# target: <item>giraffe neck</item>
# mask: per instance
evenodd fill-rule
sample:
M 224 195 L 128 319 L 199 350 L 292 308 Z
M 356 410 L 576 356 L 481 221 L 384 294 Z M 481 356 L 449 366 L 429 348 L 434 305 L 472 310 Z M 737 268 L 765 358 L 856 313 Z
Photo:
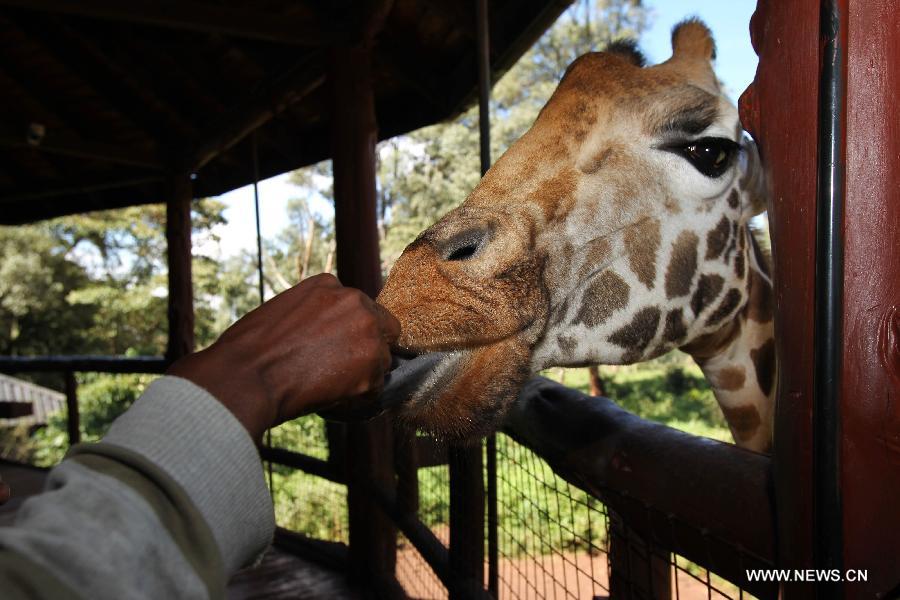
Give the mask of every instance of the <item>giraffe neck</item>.
M 735 318 L 720 329 L 695 340 L 683 348 L 699 365 L 710 384 L 736 442 L 739 446 L 761 452 L 769 451 L 772 437 L 776 372 L 774 338 L 773 293 L 767 267 L 755 240 L 747 229 L 746 234 L 751 242 L 747 258 L 749 264 L 746 293 L 747 301 Z

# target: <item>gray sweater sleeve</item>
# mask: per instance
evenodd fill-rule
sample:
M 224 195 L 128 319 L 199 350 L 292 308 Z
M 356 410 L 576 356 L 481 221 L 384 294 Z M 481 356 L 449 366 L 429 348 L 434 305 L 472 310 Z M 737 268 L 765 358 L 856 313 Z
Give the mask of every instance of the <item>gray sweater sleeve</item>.
M 185 379 L 164 377 L 154 382 L 126 413 L 116 420 L 100 443 L 75 446 L 62 463 L 50 472 L 45 491 L 21 505 L 14 526 L 0 528 L 0 598 L 222 598 L 228 575 L 258 557 L 269 544 L 274 530 L 274 513 L 255 445 L 242 425 L 212 395 Z

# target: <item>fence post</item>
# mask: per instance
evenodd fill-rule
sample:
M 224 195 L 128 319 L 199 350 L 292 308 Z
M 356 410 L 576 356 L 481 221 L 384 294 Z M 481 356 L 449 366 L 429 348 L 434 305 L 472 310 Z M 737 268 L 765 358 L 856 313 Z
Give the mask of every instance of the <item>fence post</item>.
M 476 587 L 483 588 L 484 570 L 484 544 L 485 538 L 484 515 L 485 508 L 484 497 L 484 476 L 482 462 L 482 443 L 467 447 L 453 446 L 449 449 L 450 499 L 450 525 L 449 558 L 451 572 L 463 584 L 455 594 L 452 589 L 450 595 L 451 600 L 464 597 L 461 590 L 468 590 Z
M 80 442 L 80 416 L 77 397 L 77 382 L 73 371 L 64 371 L 64 383 L 67 411 L 67 430 L 70 447 Z
M 668 551 L 646 541 L 630 528 L 622 517 L 613 511 L 608 511 L 609 525 L 610 600 L 616 600 L 632 598 L 650 598 L 654 600 L 670 600 L 672 596 L 671 589 L 671 570 Z
M 193 352 L 194 347 L 194 322 L 191 253 L 191 212 L 192 186 L 188 175 L 174 175 L 170 178 L 166 206 L 166 228 L 168 279 L 168 344 L 165 356 L 170 362 Z
M 360 289 L 374 298 L 381 288 L 381 270 L 376 212 L 376 153 L 377 130 L 371 68 L 373 37 L 379 28 L 389 6 L 381 2 L 366 17 L 365 30 L 362 41 L 352 46 L 341 46 L 330 50 L 328 70 L 332 109 L 331 122 L 335 216 L 337 272 L 342 284 Z M 367 423 L 347 424 L 345 444 L 347 466 L 350 543 L 350 568 L 353 576 L 363 581 L 379 582 L 394 576 L 396 563 L 396 526 L 376 503 L 372 485 L 392 491 L 395 485 L 392 452 L 392 431 L 390 422 L 382 416 Z

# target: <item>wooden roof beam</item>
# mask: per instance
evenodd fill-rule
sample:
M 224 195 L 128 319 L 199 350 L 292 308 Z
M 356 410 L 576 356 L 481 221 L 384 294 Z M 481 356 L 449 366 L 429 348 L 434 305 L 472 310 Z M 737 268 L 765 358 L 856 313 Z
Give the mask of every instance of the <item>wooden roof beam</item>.
M 291 105 L 299 101 L 320 87 L 324 81 L 321 67 L 317 63 L 317 57 L 304 59 L 283 73 L 262 83 L 249 95 L 235 105 L 206 129 L 205 135 L 200 136 L 199 141 L 186 156 L 181 166 L 183 171 L 195 173 L 223 152 L 229 149 Z
M 179 115 L 175 113 L 152 93 L 148 93 L 146 82 L 137 82 L 133 73 L 111 61 L 106 53 L 92 41 L 54 18 L 38 22 L 24 18 L 13 18 L 8 14 L 7 19 L 32 41 L 40 46 L 69 71 L 82 81 L 113 110 L 136 126 L 148 139 L 162 146 L 167 146 L 172 141 L 164 132 L 177 131 L 183 134 L 191 131 L 190 125 Z
M 15 190 L 0 195 L 0 207 L 5 203 L 20 203 L 24 201 L 34 201 L 75 194 L 87 194 L 122 188 L 133 187 L 164 181 L 167 177 L 162 174 L 144 174 L 142 175 L 125 175 L 118 179 L 100 178 L 86 179 L 82 181 L 69 181 L 64 184 L 44 186 L 30 185 L 23 189 Z M 8 220 L 4 218 L 2 223 L 23 222 L 25 221 Z
M 78 139 L 58 132 L 49 132 L 45 138 L 28 140 L 27 127 L 23 126 L 17 130 L 4 127 L 0 129 L 0 147 L 14 149 L 29 149 L 40 152 L 69 156 L 91 160 L 97 160 L 114 164 L 120 164 L 156 170 L 164 170 L 165 166 L 161 160 L 153 154 L 130 147 L 126 147 Z
M 275 43 L 316 47 L 348 43 L 358 36 L 351 28 L 317 18 L 313 10 L 306 8 L 304 16 L 288 15 L 196 2 L 173 0 L 160 1 L 150 0 L 131 0 L 127 3 L 116 0 L 81 0 L 74 2 L 67 0 L 0 0 L 0 6 L 10 6 L 45 12 L 78 16 L 121 22 L 127 22 L 195 32 L 220 34 Z

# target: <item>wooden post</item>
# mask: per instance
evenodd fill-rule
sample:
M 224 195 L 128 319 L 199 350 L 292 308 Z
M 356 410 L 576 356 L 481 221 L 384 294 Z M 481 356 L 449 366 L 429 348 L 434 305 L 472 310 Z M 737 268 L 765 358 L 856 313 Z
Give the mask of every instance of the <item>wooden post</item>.
M 768 207 L 774 268 L 776 349 L 778 372 L 773 461 L 779 567 L 787 569 L 813 569 L 814 511 L 812 450 L 813 445 L 814 363 L 814 293 L 815 281 L 817 120 L 821 46 L 819 36 L 821 2 L 814 0 L 780 1 L 759 0 L 750 24 L 751 41 L 760 60 L 754 82 L 740 98 L 741 122 L 757 141 L 768 175 L 771 193 Z M 817 587 L 801 582 L 783 583 L 783 597 L 795 600 L 816 597 Z
M 64 371 L 64 386 L 66 399 L 67 415 L 67 429 L 69 445 L 74 446 L 80 442 L 80 415 L 77 397 L 77 382 L 73 371 Z
M 672 599 L 671 580 L 671 570 L 668 551 L 647 542 L 628 526 L 622 517 L 613 511 L 609 511 L 609 534 L 610 600 L 618 600 L 630 598 L 649 598 L 655 600 L 668 600 Z
M 375 149 L 377 130 L 372 84 L 370 40 L 354 47 L 341 47 L 331 51 L 329 68 L 330 88 L 333 108 L 331 125 L 337 250 L 337 274 L 343 285 L 356 287 L 375 298 L 381 286 L 381 275 L 376 210 L 376 174 Z M 396 557 L 396 527 L 375 502 L 370 481 L 392 491 L 395 485 L 392 452 L 392 432 L 390 422 L 382 417 L 366 423 L 354 423 L 347 426 L 346 452 L 347 464 L 351 572 L 357 578 L 370 581 L 394 577 Z
M 485 537 L 484 517 L 485 513 L 485 492 L 482 455 L 482 445 L 480 441 L 476 445 L 465 447 L 453 446 L 449 452 L 450 505 L 450 528 L 449 553 L 450 569 L 456 579 L 466 585 L 461 585 L 458 593 L 464 593 L 467 589 L 483 588 L 485 555 L 484 551 Z M 450 591 L 451 599 L 468 597 Z
M 854 0 L 843 22 L 849 38 L 847 47 L 846 148 L 846 192 L 844 210 L 843 328 L 841 391 L 840 469 L 843 516 L 843 568 L 868 570 L 868 582 L 845 584 L 845 597 L 900 597 L 900 511 L 896 510 L 900 489 L 900 242 L 897 237 L 900 230 L 900 129 L 897 117 L 900 106 L 900 1 Z
M 193 352 L 194 348 L 194 321 L 191 256 L 191 211 L 192 187 L 188 175 L 171 177 L 168 192 L 166 218 L 167 259 L 168 267 L 168 321 L 169 327 L 166 357 L 170 362 Z

